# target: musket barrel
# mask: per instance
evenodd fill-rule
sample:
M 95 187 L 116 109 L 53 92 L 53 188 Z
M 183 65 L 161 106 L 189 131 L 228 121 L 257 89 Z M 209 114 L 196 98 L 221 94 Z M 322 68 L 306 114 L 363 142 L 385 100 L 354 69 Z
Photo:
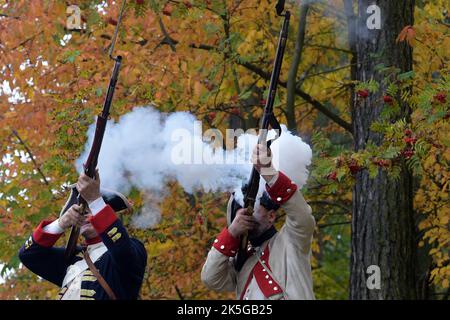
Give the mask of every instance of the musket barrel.
M 269 126 L 271 117 L 273 117 L 273 107 L 275 100 L 277 87 L 281 70 L 287 39 L 290 16 L 290 12 L 286 11 L 284 15 L 284 19 L 282 28 L 280 32 L 274 65 L 271 77 L 268 95 L 260 125 L 260 130 L 258 138 L 258 143 L 261 144 L 266 143 Z M 247 213 L 248 215 L 252 215 L 260 181 L 260 173 L 253 167 L 244 197 L 244 208 L 248 208 Z M 240 271 L 247 257 L 248 233 L 246 232 L 240 239 L 240 245 L 235 262 L 235 270 Z M 284 7 L 284 2 L 280 7 Z M 277 11 L 279 10 L 277 6 Z
M 110 108 L 112 103 L 114 93 L 117 82 L 121 64 L 122 58 L 123 57 L 119 56 L 115 59 L 114 60 L 115 62 L 108 88 L 105 100 L 102 113 L 102 116 L 107 119 L 109 115 Z
M 111 106 L 118 78 L 122 60 L 122 56 L 113 57 L 114 48 L 126 3 L 126 0 L 123 0 L 118 20 L 109 52 L 109 57 L 115 61 L 114 67 L 111 75 L 107 92 L 103 106 L 102 113 L 97 118 L 96 130 L 93 143 L 87 160 L 84 168 L 85 174 L 92 178 L 94 178 L 101 146 L 103 139 L 107 121 L 109 116 Z M 75 251 L 80 231 L 80 227 L 72 226 L 68 242 L 66 246 L 65 255 L 66 259 L 71 259 Z M 82 211 L 84 215 L 87 206 L 88 206 L 87 202 L 78 194 L 77 200 L 78 204 L 82 206 Z

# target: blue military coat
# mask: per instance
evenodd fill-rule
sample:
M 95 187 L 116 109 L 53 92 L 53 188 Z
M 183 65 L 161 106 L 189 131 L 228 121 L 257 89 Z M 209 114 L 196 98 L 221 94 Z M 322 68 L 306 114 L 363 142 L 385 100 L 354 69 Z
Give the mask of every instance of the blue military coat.
M 145 272 L 147 257 L 144 245 L 137 239 L 131 238 L 111 207 L 108 205 L 91 218 L 91 223 L 108 249 L 94 264 L 113 291 L 118 299 L 137 299 Z M 64 254 L 65 249 L 53 246 L 62 234 L 52 234 L 46 232 L 42 229 L 53 221 L 43 220 L 20 250 L 19 257 L 22 263 L 33 272 L 43 278 L 61 287 L 68 267 L 83 258 L 81 246 L 77 248 L 77 252 L 70 261 L 66 261 Z M 88 268 L 83 275 L 81 285 L 81 300 L 106 300 L 110 298 Z M 67 285 L 61 289 L 59 296 L 62 297 L 67 289 Z

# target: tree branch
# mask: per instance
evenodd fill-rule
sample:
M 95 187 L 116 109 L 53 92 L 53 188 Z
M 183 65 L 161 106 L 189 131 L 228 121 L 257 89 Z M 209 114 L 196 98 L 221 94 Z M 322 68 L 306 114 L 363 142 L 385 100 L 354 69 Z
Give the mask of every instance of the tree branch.
M 341 208 L 343 211 L 350 212 L 352 211 L 351 208 L 344 205 L 338 202 L 334 202 L 325 200 L 318 200 L 314 201 L 309 201 L 308 204 L 326 205 L 335 206 Z
M 315 44 L 306 44 L 306 47 L 317 48 L 319 48 L 329 50 L 333 50 L 338 51 L 349 54 L 353 54 L 354 53 L 350 50 L 342 48 L 335 47 L 323 45 Z
M 291 65 L 288 73 L 287 90 L 286 115 L 287 120 L 288 128 L 296 131 L 297 124 L 295 114 L 295 89 L 297 85 L 297 75 L 305 43 L 305 38 L 307 18 L 308 13 L 309 9 L 309 4 L 307 1 L 306 4 L 302 4 L 300 7 L 299 22 L 298 31 L 295 44 L 295 48 Z
M 164 37 L 160 44 L 156 47 L 158 47 L 163 44 L 168 44 L 171 48 L 174 53 L 176 50 L 175 46 L 174 41 L 170 36 L 167 31 L 160 16 L 158 16 L 158 19 L 161 30 L 164 35 Z
M 185 299 L 177 285 L 175 285 L 175 289 L 179 298 L 181 299 L 179 300 L 185 300 Z
M 310 78 L 321 75 L 331 73 L 344 69 L 351 67 L 352 67 L 352 64 L 350 64 L 342 66 L 332 69 L 325 70 L 317 73 L 308 75 L 302 79 L 304 80 L 308 78 Z
M 35 168 L 39 173 L 43 179 L 45 184 L 48 186 L 49 186 L 49 184 L 46 177 L 41 170 L 40 167 L 34 159 L 34 157 L 31 151 L 25 143 L 21 138 L 15 129 L 11 129 L 12 132 L 14 136 L 18 139 L 20 143 L 24 148 L 28 154 L 35 167 Z
M 300 89 L 296 88 L 295 93 L 307 102 L 311 104 L 314 108 L 321 112 L 337 124 L 352 134 L 353 134 L 353 129 L 350 123 L 347 122 L 334 113 L 317 100 L 312 97 L 307 93 Z M 269 74 L 258 67 L 250 63 L 246 62 L 239 62 L 238 60 L 238 64 L 239 64 L 259 75 L 263 78 L 269 80 L 271 75 Z M 282 81 L 277 82 L 283 87 L 286 88 L 287 86 L 286 82 Z
M 38 36 L 44 32 L 42 31 L 24 40 L 14 47 L 12 48 L 7 49 L 10 51 L 13 51 L 20 47 L 24 46 L 27 42 L 34 40 L 34 38 Z
M 16 19 L 20 19 L 20 17 L 18 16 L 10 16 L 6 14 L 0 13 L 0 17 L 9 18 Z
M 353 130 L 352 125 L 341 118 L 322 104 L 322 103 L 315 99 L 305 92 L 300 89 L 296 88 L 295 91 L 296 95 L 300 96 L 304 100 L 310 104 L 316 109 L 321 112 L 331 120 L 346 130 L 353 135 Z M 248 62 L 242 61 L 236 58 L 236 63 L 257 74 L 266 80 L 270 80 L 271 74 L 252 64 Z M 189 47 L 209 51 L 219 51 L 216 47 L 208 45 L 202 44 L 198 45 L 194 44 L 190 44 Z M 287 82 L 279 80 L 278 83 L 281 86 L 285 88 L 287 87 Z M 171 39 L 175 45 L 179 43 L 176 39 Z
M 317 224 L 318 228 L 325 228 L 330 226 L 343 225 L 349 224 L 352 222 L 350 221 L 345 221 L 343 222 L 334 223 L 324 224 Z

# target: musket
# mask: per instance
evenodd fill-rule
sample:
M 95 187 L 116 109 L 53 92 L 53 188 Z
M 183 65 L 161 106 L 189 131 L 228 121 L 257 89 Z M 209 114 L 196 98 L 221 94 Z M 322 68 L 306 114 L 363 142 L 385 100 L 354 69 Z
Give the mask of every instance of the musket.
M 123 0 L 121 9 L 110 48 L 109 53 L 109 58 L 115 62 L 114 65 L 102 111 L 97 117 L 95 133 L 92 145 L 87 159 L 84 165 L 84 173 L 91 178 L 95 178 L 95 172 L 108 118 L 119 74 L 122 59 L 121 55 L 114 57 L 113 52 L 118 32 L 125 6 L 126 0 Z M 70 233 L 69 239 L 66 246 L 65 253 L 65 257 L 68 261 L 72 258 L 75 252 L 80 232 L 80 228 L 76 226 L 72 226 Z M 86 214 L 88 204 L 77 191 L 74 186 L 71 195 L 76 195 L 71 197 L 62 212 L 63 213 L 69 209 L 74 203 L 80 204 L 83 215 Z
M 281 70 L 282 63 L 287 40 L 290 16 L 290 12 L 287 11 L 283 14 L 285 1 L 282 0 L 278 2 L 276 6 L 277 14 L 280 16 L 284 16 L 283 26 L 280 32 L 274 65 L 270 81 L 270 85 L 262 119 L 261 118 L 260 129 L 258 139 L 258 144 L 266 144 L 269 148 L 271 141 L 267 141 L 267 134 L 270 127 L 277 130 L 280 135 L 281 133 L 281 128 L 273 113 L 273 108 L 275 100 L 277 87 Z M 253 165 L 253 167 L 248 182 L 243 189 L 244 197 L 244 208 L 247 208 L 246 214 L 250 216 L 253 213 L 260 182 L 260 174 Z M 239 272 L 247 259 L 248 237 L 248 233 L 247 232 L 241 236 L 239 249 L 235 261 L 235 269 Z

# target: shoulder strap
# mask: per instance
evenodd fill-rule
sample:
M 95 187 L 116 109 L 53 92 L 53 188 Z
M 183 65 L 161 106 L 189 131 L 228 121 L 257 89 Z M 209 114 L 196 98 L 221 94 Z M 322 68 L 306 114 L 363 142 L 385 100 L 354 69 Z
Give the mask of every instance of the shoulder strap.
M 266 263 L 261 260 L 261 254 L 262 250 L 256 252 L 256 255 L 258 259 L 258 262 L 264 267 L 266 271 L 270 276 L 279 286 L 282 292 L 282 296 L 284 300 L 289 300 L 289 298 L 285 290 L 285 289 L 273 274 L 270 269 L 270 268 Z M 267 248 L 269 245 L 269 243 L 267 243 Z
M 105 291 L 111 300 L 117 300 L 117 298 L 112 289 L 101 275 L 90 258 L 89 255 L 86 250 L 83 250 L 83 255 L 90 270 L 92 272 L 99 282 L 99 283 Z

